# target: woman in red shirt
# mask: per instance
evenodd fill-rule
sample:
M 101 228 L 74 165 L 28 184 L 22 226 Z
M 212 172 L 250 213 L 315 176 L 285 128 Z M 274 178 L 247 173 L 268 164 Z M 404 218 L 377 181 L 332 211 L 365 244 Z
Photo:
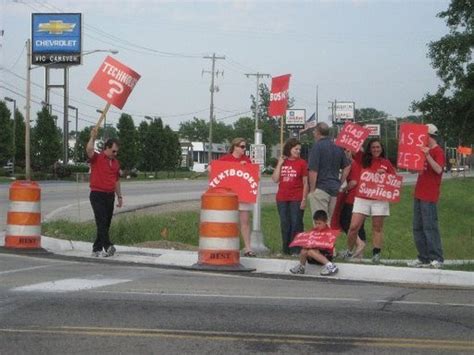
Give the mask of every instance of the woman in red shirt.
M 373 253 L 372 262 L 377 263 L 380 261 L 380 257 L 383 240 L 383 228 L 384 218 L 390 214 L 388 202 L 364 198 L 360 197 L 359 192 L 357 192 L 355 197 L 351 222 L 348 234 L 348 245 L 349 249 L 345 256 L 352 257 L 351 252 L 355 245 L 357 239 L 358 233 L 364 222 L 366 217 L 372 216 L 372 235 Z M 368 141 L 367 148 L 364 153 L 362 159 L 362 169 L 369 170 L 381 174 L 389 173 L 390 174 L 395 174 L 395 170 L 389 160 L 385 158 L 385 154 L 384 149 L 379 139 L 373 138 Z
M 290 138 L 285 144 L 283 148 L 283 154 L 280 158 L 271 178 L 275 183 L 279 183 L 278 191 L 276 195 L 277 208 L 279 213 L 282 238 L 283 254 L 299 254 L 299 248 L 289 248 L 289 244 L 293 241 L 294 236 L 298 233 L 304 230 L 303 220 L 306 197 L 308 193 L 308 167 L 306 161 L 300 158 L 301 148 L 301 143 L 295 138 Z
M 250 235 L 251 231 L 250 226 L 250 212 L 253 208 L 253 204 L 247 203 L 239 203 L 240 229 L 244 243 L 244 256 L 251 257 L 255 257 L 256 255 L 252 250 L 250 244 Z M 236 138 L 232 140 L 231 145 L 229 149 L 229 153 L 219 158 L 219 160 L 223 161 L 234 162 L 239 162 L 242 164 L 252 163 L 251 162 L 250 158 L 245 154 L 246 150 L 246 142 L 244 138 Z

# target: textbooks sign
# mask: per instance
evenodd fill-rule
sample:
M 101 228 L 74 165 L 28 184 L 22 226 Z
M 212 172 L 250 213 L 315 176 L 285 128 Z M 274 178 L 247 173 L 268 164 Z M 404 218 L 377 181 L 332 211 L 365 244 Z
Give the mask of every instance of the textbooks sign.
M 397 162 L 397 167 L 412 170 L 420 171 L 424 169 L 425 160 L 425 156 L 419 147 L 427 146 L 428 136 L 428 129 L 426 125 L 420 124 L 402 123 L 400 127 Z
M 259 179 L 259 166 L 255 164 L 243 164 L 216 160 L 211 163 L 211 171 L 209 179 L 209 187 L 213 188 L 218 187 L 224 187 L 229 188 L 238 195 L 239 202 L 251 203 L 255 203 L 257 195 Z
M 346 122 L 340 132 L 336 140 L 335 144 L 349 150 L 353 152 L 358 152 L 366 138 L 368 137 L 369 133 L 368 129 L 357 124 Z
M 268 114 L 270 117 L 275 116 L 281 116 L 285 115 L 288 99 L 289 79 L 290 81 L 291 74 L 286 74 L 288 75 L 284 75 L 272 78 L 272 81 L 270 97 L 270 102 L 268 110 Z
M 381 174 L 368 170 L 363 170 L 360 177 L 358 192 L 358 196 L 363 198 L 377 200 L 392 202 L 399 202 L 403 177 L 399 175 L 391 174 Z
M 328 229 L 320 230 L 313 229 L 313 230 L 307 232 L 303 232 L 296 235 L 294 239 L 290 244 L 289 247 L 300 247 L 310 249 L 320 249 L 332 251 L 334 247 L 335 242 L 340 232 L 339 230 Z
M 111 57 L 107 56 L 90 83 L 88 89 L 119 109 L 122 109 L 130 94 L 141 76 L 136 72 L 130 68 Z

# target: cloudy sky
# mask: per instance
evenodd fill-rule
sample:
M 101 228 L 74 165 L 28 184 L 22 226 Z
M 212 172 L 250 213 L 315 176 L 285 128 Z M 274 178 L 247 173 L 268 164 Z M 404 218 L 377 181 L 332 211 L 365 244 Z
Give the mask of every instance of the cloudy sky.
M 255 77 L 247 78 L 245 73 L 291 74 L 290 95 L 295 98 L 295 108 L 306 109 L 308 116 L 315 110 L 317 85 L 319 89 L 319 118 L 324 119 L 329 115 L 328 101 L 355 101 L 357 108 L 373 107 L 395 116 L 408 115 L 411 102 L 436 89 L 439 82 L 427 56 L 427 44 L 438 39 L 447 32 L 447 26 L 435 15 L 448 7 L 449 0 L 358 0 L 280 1 L 236 0 L 232 1 L 84 0 L 0 0 L 0 29 L 5 31 L 0 40 L 0 93 L 15 98 L 20 108 L 24 106 L 26 67 L 25 41 L 31 36 L 31 13 L 80 12 L 83 17 L 83 50 L 115 49 L 120 51 L 114 57 L 143 75 L 122 111 L 113 108 L 107 118 L 109 123 L 116 123 L 121 112 L 131 113 L 137 125 L 146 115 L 162 117 L 164 122 L 177 130 L 179 123 L 196 117 L 209 119 L 210 75 L 204 72 L 211 70 L 211 61 L 202 57 L 215 54 L 226 58 L 216 62 L 216 69 L 225 74 L 216 80 L 220 90 L 215 95 L 216 119 L 230 124 L 243 115 L 250 115 L 250 95 L 255 92 Z M 82 66 L 70 68 L 70 104 L 79 107 L 80 128 L 94 123 L 98 117 L 96 110 L 104 107 L 104 101 L 85 89 L 105 57 L 106 53 L 96 53 L 84 57 Z M 32 70 L 33 118 L 44 96 L 44 68 Z M 55 89 L 51 95 L 54 113 L 62 117 L 62 91 Z M 62 71 L 54 70 L 52 81 L 61 84 Z M 263 79 L 269 86 L 271 79 Z

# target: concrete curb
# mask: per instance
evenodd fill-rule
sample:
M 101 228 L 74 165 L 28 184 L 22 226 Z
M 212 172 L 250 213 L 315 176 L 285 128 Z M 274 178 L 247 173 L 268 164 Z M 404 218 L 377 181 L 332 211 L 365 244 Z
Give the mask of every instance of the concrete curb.
M 256 269 L 256 273 L 278 277 L 286 277 L 290 276 L 296 279 L 309 278 L 318 278 L 379 283 L 389 283 L 409 285 L 441 286 L 470 288 L 474 288 L 474 272 L 457 271 L 438 269 L 426 269 L 380 265 L 367 265 L 355 263 L 337 263 L 339 270 L 338 274 L 330 277 L 323 277 L 319 275 L 322 266 L 308 264 L 305 275 L 294 276 L 289 273 L 289 269 L 296 264 L 298 260 L 287 260 L 263 258 L 253 258 L 241 257 L 241 263 L 244 267 Z M 106 261 L 169 267 L 181 267 L 188 268 L 197 262 L 197 252 L 165 249 L 141 248 L 116 245 L 117 253 Z M 62 256 L 76 258 L 82 258 L 96 260 L 103 258 L 91 257 L 92 244 L 87 242 L 63 240 L 42 236 L 42 248 L 51 253 Z M 0 247 L 4 245 L 4 237 L 0 234 Z M 397 262 L 408 262 L 405 260 L 398 260 Z

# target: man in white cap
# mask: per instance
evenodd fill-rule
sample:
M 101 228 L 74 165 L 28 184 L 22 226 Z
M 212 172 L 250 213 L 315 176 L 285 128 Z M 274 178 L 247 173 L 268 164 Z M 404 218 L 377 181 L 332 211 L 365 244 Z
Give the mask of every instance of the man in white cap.
M 437 203 L 439 199 L 441 182 L 445 163 L 445 154 L 443 150 L 437 143 L 438 129 L 434 124 L 427 124 L 428 130 L 428 146 L 421 147 L 422 152 L 424 153 L 426 158 L 424 170 L 419 173 L 415 188 L 414 199 L 413 233 L 415 243 L 418 253 L 418 258 L 410 266 L 423 267 L 441 268 L 444 261 L 438 222 Z

